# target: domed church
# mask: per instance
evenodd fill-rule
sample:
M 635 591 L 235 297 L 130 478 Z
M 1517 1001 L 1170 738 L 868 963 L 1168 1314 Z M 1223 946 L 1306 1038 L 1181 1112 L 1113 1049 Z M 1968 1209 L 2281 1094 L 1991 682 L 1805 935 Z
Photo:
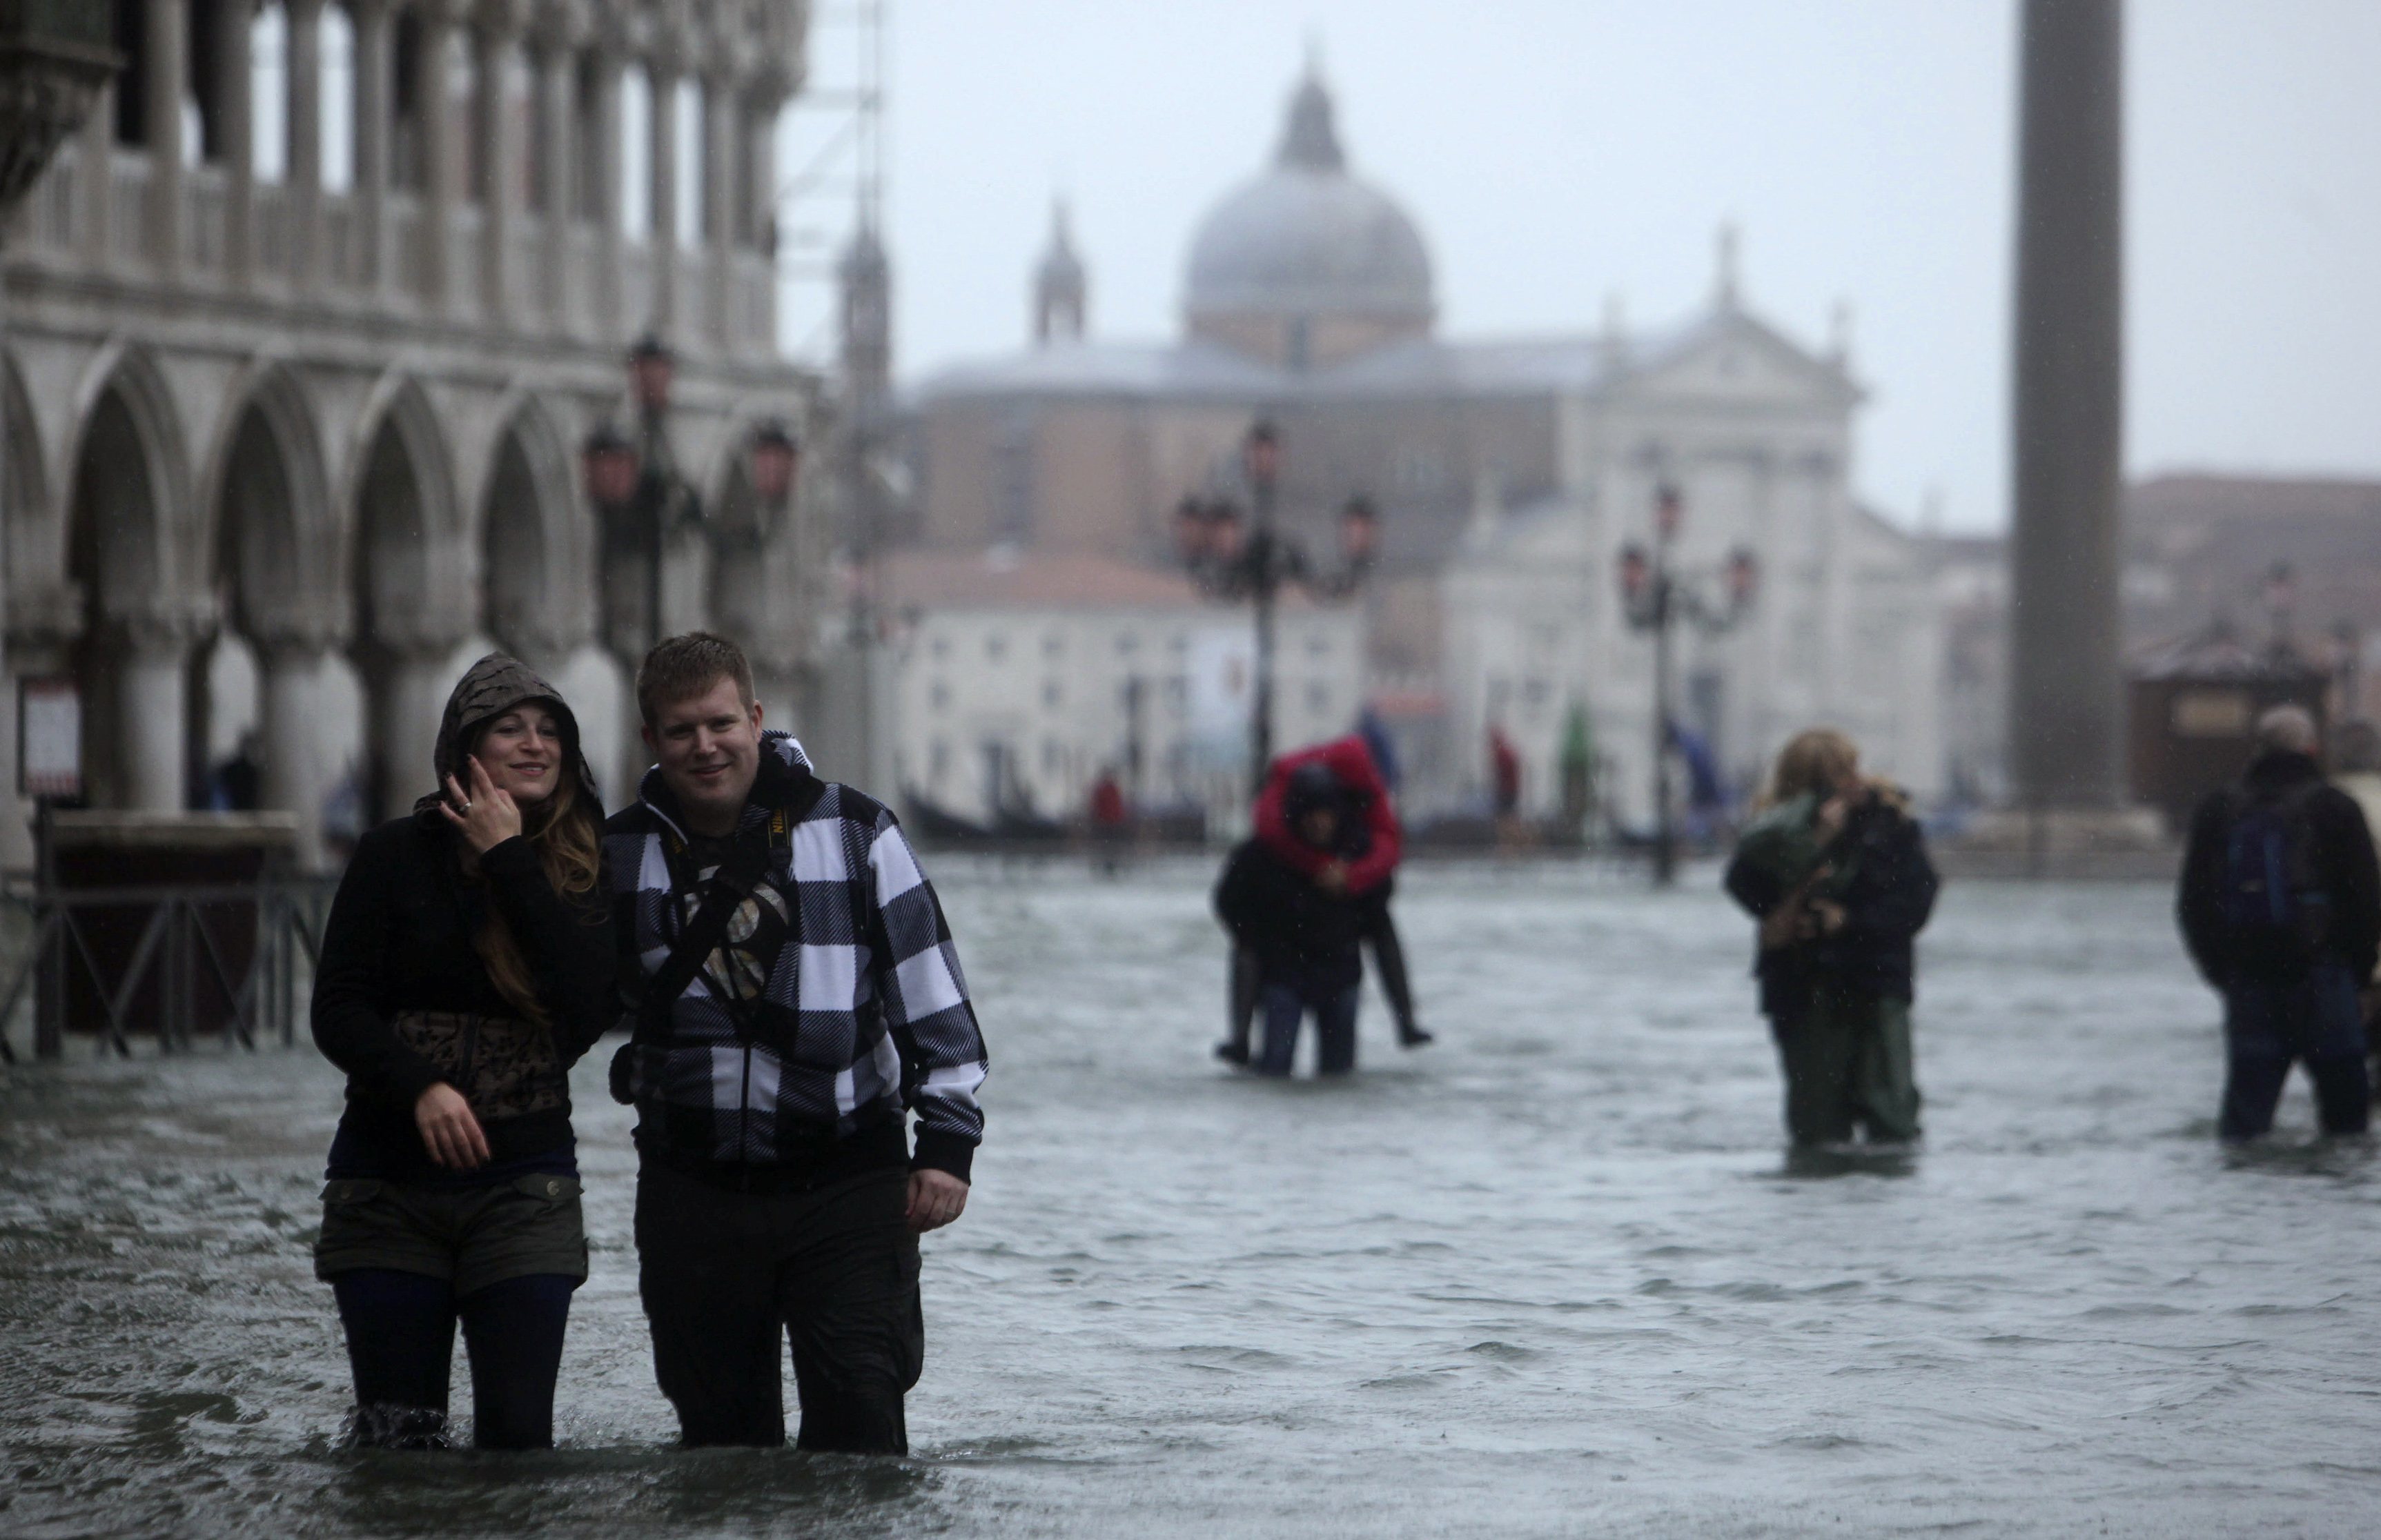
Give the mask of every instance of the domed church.
M 1762 576 L 1755 600 L 1724 634 L 1679 629 L 1674 717 L 1738 791 L 1793 730 L 1827 721 L 1858 736 L 1878 769 L 1925 794 L 1941 784 L 1940 631 L 1923 546 L 1861 504 L 1850 491 L 1851 418 L 1862 399 L 1841 334 L 1824 350 L 1804 346 L 1754 315 L 1741 297 L 1732 232 L 1724 232 L 1709 301 L 1699 313 L 1659 332 L 1628 332 L 1615 312 L 1581 332 L 1469 340 L 1439 335 L 1429 242 L 1417 221 L 1350 160 L 1325 82 L 1311 68 L 1294 89 L 1272 162 L 1214 205 L 1190 244 L 1176 341 L 1109 340 L 1093 326 L 1093 273 L 1061 210 L 1032 279 L 1027 347 L 921 381 L 905 401 L 915 493 L 896 542 L 920 553 L 998 552 L 1005 568 L 1064 559 L 1172 574 L 1171 513 L 1186 495 L 1247 497 L 1239 463 L 1242 435 L 1260 415 L 1280 426 L 1279 519 L 1328 562 L 1339 507 L 1361 493 L 1381 511 L 1381 562 L 1360 597 L 1364 697 L 1390 725 L 1409 760 L 1409 806 L 1455 808 L 1485 796 L 1492 730 L 1520 751 L 1524 810 L 1550 813 L 1561 804 L 1564 745 L 1592 744 L 1603 810 L 1620 827 L 1640 826 L 1651 811 L 1652 643 L 1629 626 L 1617 583 L 1622 550 L 1651 541 L 1657 490 L 1675 488 L 1685 508 L 1674 565 L 1713 587 L 1732 553 L 1750 552 Z M 1123 731 L 1113 703 L 1084 700 L 1071 732 L 1093 739 Z M 1184 711 L 1199 694 L 1195 679 L 1162 694 Z

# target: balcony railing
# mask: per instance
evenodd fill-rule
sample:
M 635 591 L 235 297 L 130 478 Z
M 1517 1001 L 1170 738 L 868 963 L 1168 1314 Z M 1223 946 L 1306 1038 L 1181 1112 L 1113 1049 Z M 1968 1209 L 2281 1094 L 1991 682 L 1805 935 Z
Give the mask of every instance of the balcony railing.
M 666 255 L 632 237 L 608 243 L 597 224 L 574 219 L 564 235 L 557 274 L 544 217 L 525 209 L 511 217 L 491 295 L 479 206 L 463 201 L 437 234 L 446 261 L 442 312 L 526 331 L 616 342 L 641 331 L 657 298 L 656 271 L 663 260 L 673 264 L 675 339 L 691 354 L 757 358 L 774 352 L 775 277 L 763 254 L 742 247 L 731 252 L 722 315 L 708 250 L 666 249 Z M 229 287 L 234 208 L 228 175 L 219 164 L 185 167 L 177 179 L 175 252 L 163 252 L 153 164 L 142 152 L 115 148 L 93 176 L 86 140 L 61 145 L 49 169 L 8 224 L 7 254 L 66 272 L 147 275 L 171 265 L 178 282 L 203 290 L 210 283 Z M 427 212 L 418 194 L 394 188 L 385 194 L 380 262 L 371 261 L 360 201 L 351 194 L 319 193 L 311 207 L 288 184 L 254 182 L 249 198 L 249 286 L 263 294 L 287 293 L 305 275 L 331 298 L 418 314 L 430 306 Z M 618 253 L 618 292 L 605 293 L 607 246 Z M 104 206 L 104 238 L 94 264 L 90 245 Z M 557 279 L 564 287 L 559 308 L 548 289 Z

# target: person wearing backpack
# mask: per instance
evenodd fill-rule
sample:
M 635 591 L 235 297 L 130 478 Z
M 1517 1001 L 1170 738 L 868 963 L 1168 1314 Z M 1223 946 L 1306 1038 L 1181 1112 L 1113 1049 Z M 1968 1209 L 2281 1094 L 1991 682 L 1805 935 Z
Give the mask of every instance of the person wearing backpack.
M 2180 888 L 2177 913 L 2187 946 L 2202 975 L 2224 995 L 2228 1070 L 2217 1132 L 2227 1142 L 2252 1139 L 2267 1133 L 2291 1063 L 2303 1061 L 2314 1083 L 2322 1127 L 2329 1134 L 2362 1134 L 2368 1126 L 2371 1096 L 2359 1010 L 2359 987 L 2372 976 L 2381 942 L 2381 877 L 2370 831 L 2356 800 L 2324 779 L 2314 721 L 2303 708 L 2281 705 L 2257 721 L 2258 752 L 2239 787 L 2212 794 L 2194 816 Z
M 945 916 L 890 810 L 853 788 L 822 780 L 792 736 L 763 731 L 746 656 L 728 639 L 699 631 L 664 640 L 646 656 L 636 678 L 645 741 L 657 756 L 635 803 L 605 825 L 622 999 L 633 1035 L 612 1063 L 612 1095 L 638 1110 L 635 1235 L 657 1380 L 679 1418 L 683 1445 L 777 1446 L 785 1441 L 783 1364 L 789 1339 L 800 1407 L 800 1449 L 856 1453 L 907 1454 L 904 1395 L 919 1379 L 924 1347 L 917 1237 L 960 1217 L 983 1122 L 976 1096 L 988 1061 Z

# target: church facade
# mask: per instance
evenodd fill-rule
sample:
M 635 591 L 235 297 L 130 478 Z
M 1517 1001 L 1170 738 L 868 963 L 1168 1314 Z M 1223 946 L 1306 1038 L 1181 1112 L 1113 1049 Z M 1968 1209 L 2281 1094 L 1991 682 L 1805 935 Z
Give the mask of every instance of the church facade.
M 1925 549 L 1859 503 L 1851 489 L 1852 418 L 1862 398 L 1840 347 L 1814 352 L 1761 320 L 1742 299 L 1728 239 L 1704 311 L 1661 333 L 1626 333 L 1615 320 L 1580 333 L 1469 341 L 1440 336 L 1428 244 L 1396 201 L 1351 171 L 1323 82 L 1310 76 L 1294 91 L 1276 160 L 1210 212 L 1188 253 L 1180 337 L 1155 345 L 1102 340 L 1088 326 L 1089 270 L 1061 221 L 1035 276 L 1031 346 L 1012 356 L 956 367 L 918 384 L 907 404 L 917 491 L 901 539 L 925 550 L 1077 553 L 1166 567 L 1173 510 L 1185 496 L 1247 498 L 1239 467 L 1241 438 L 1260 416 L 1280 427 L 1282 523 L 1324 552 L 1345 500 L 1364 495 L 1381 511 L 1381 562 L 1361 600 L 1369 660 L 1367 693 L 1406 752 L 1413 808 L 1452 807 L 1486 796 L 1492 728 L 1521 753 L 1525 808 L 1551 812 L 1560 801 L 1563 743 L 1586 729 L 1606 813 L 1624 827 L 1649 815 L 1653 734 L 1652 643 L 1629 628 L 1617 583 L 1623 549 L 1651 542 L 1657 491 L 1673 488 L 1685 510 L 1674 553 L 1682 576 L 1710 584 L 1734 552 L 1750 552 L 1762 578 L 1752 605 L 1724 636 L 1681 630 L 1672 717 L 1742 790 L 1787 734 L 1823 722 L 1852 732 L 1875 767 L 1925 795 L 1942 785 L 1939 629 Z

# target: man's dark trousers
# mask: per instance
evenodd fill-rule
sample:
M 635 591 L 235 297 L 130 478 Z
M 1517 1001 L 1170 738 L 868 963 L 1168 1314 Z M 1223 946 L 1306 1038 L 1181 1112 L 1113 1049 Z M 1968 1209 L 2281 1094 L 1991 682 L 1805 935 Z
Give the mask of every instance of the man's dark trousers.
M 2268 1133 L 2291 1063 L 2302 1059 L 2313 1080 L 2322 1126 L 2327 1134 L 2359 1134 L 2367 1129 L 2371 1098 L 2356 979 L 2344 964 L 2325 963 L 2298 976 L 2268 979 L 2237 978 L 2226 986 L 2226 1037 L 2228 1064 L 2219 1124 L 2219 1136 L 2228 1140 L 2249 1139 Z
M 641 1295 L 653 1338 L 657 1380 L 679 1415 L 684 1445 L 779 1446 L 785 1441 L 781 1337 L 790 1340 L 801 1413 L 797 1447 L 819 1451 L 907 1453 L 903 1395 L 920 1378 L 923 1355 L 918 1244 L 905 1219 L 908 1171 L 891 1166 L 801 1192 L 737 1193 L 648 1160 L 640 1173 L 635 1219 Z

